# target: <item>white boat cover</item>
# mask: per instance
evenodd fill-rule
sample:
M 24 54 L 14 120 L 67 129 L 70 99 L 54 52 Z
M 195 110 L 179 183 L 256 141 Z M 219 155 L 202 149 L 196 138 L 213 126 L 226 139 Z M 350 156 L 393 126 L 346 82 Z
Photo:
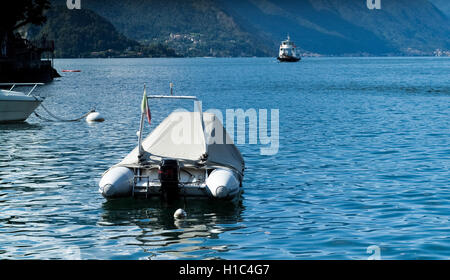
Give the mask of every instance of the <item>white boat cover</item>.
M 186 161 L 201 162 L 213 166 L 225 166 L 233 168 L 241 174 L 244 168 L 244 161 L 240 153 L 227 133 L 220 120 L 213 113 L 203 113 L 203 121 L 205 125 L 205 134 L 203 130 L 199 112 L 173 112 L 155 128 L 142 142 L 142 146 L 145 152 L 144 159 L 148 161 L 157 160 L 160 158 L 172 158 Z M 139 150 L 137 146 L 133 151 L 124 158 L 118 165 L 125 166 L 135 166 L 139 165 L 138 156 Z M 206 161 L 202 160 L 207 153 Z

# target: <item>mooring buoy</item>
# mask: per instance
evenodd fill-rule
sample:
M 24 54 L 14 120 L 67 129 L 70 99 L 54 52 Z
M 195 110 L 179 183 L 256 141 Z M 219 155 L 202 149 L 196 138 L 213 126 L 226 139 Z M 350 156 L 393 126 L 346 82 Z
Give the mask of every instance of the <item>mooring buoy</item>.
M 89 122 L 103 122 L 105 120 L 102 115 L 98 112 L 94 112 L 96 111 L 89 113 L 86 117 L 86 121 Z
M 186 218 L 187 214 L 184 210 L 180 208 L 181 209 L 177 209 L 174 214 L 174 218 L 179 219 L 181 219 Z

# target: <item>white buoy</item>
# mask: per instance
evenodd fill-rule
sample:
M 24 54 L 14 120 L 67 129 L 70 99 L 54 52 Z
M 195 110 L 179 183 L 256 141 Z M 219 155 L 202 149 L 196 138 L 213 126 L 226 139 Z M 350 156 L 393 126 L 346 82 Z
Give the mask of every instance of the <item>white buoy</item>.
M 186 218 L 187 214 L 184 210 L 180 208 L 181 209 L 177 209 L 174 214 L 174 218 L 177 219 L 181 219 Z
M 103 122 L 105 120 L 102 115 L 98 112 L 93 112 L 89 113 L 86 117 L 86 121 L 89 122 Z

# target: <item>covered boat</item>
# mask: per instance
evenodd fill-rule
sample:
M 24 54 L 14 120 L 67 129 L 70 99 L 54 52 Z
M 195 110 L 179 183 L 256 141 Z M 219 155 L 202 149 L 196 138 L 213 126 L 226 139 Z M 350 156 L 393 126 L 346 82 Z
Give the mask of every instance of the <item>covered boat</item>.
M 228 200 L 238 198 L 242 191 L 242 183 L 244 172 L 244 161 L 239 151 L 233 143 L 218 117 L 211 113 L 202 113 L 200 109 L 198 112 L 173 112 L 164 120 L 132 151 L 119 163 L 110 168 L 103 176 L 99 184 L 99 191 L 106 198 L 129 197 L 146 197 L 158 196 L 169 199 L 180 197 L 199 197 Z M 174 96 L 149 96 L 149 98 L 178 98 Z M 177 97 L 181 98 L 198 100 L 194 97 Z

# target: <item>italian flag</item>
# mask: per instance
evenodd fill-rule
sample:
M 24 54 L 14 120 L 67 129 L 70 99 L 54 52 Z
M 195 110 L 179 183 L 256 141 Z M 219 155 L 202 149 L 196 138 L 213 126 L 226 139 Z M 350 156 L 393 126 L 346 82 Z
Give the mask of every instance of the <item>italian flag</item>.
M 142 101 L 141 106 L 141 113 L 143 114 L 145 113 L 147 117 L 149 124 L 151 124 L 151 114 L 150 109 L 148 105 L 148 101 L 146 92 L 146 88 L 144 86 L 144 92 Z

